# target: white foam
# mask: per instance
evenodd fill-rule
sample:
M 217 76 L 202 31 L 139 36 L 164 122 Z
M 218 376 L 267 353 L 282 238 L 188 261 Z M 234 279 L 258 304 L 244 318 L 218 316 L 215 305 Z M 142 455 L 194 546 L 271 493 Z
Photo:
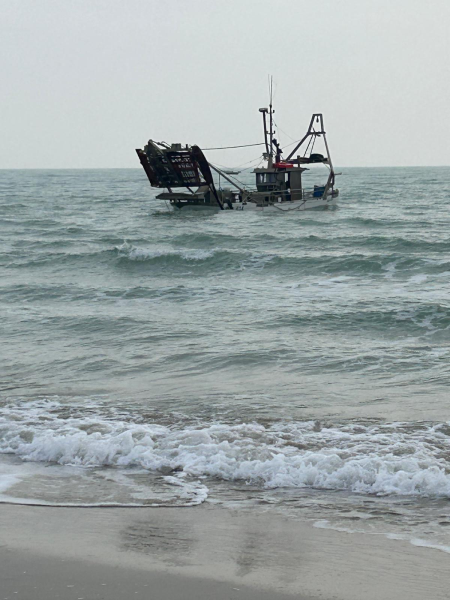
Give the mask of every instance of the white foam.
M 389 532 L 390 533 L 379 531 L 377 532 L 364 530 L 356 528 L 344 527 L 332 523 L 328 520 L 320 520 L 313 523 L 313 527 L 321 529 L 325 529 L 350 534 L 357 534 L 359 533 L 373 535 L 381 535 L 391 540 L 409 542 L 412 546 L 428 548 L 450 553 L 450 546 L 437 543 L 436 542 L 419 538 L 412 538 L 406 533 L 401 534 Z
M 447 471 L 449 442 L 447 426 L 416 427 L 398 424 L 380 426 L 346 425 L 321 425 L 313 422 L 279 423 L 269 427 L 253 423 L 234 425 L 216 423 L 191 426 L 164 426 L 154 423 L 141 424 L 103 417 L 75 418 L 60 418 L 54 407 L 42 404 L 7 407 L 0 412 L 0 452 L 13 454 L 27 461 L 40 461 L 86 467 L 108 466 L 121 467 L 137 466 L 152 471 L 171 469 L 192 478 L 207 477 L 256 483 L 269 488 L 285 487 L 289 488 L 304 487 L 341 490 L 370 494 L 389 494 L 450 497 L 450 476 Z M 204 490 L 195 492 L 200 495 L 208 493 Z
M 122 246 L 117 247 L 118 254 L 133 261 L 144 261 L 166 256 L 166 257 L 177 256 L 187 261 L 198 261 L 205 260 L 213 256 L 216 253 L 214 249 L 209 250 L 195 249 L 176 249 L 168 247 L 152 248 L 152 249 L 136 247 L 125 242 Z
M 356 528 L 343 527 L 338 525 L 333 524 L 328 520 L 324 519 L 324 520 L 315 521 L 312 526 L 319 529 L 324 529 L 336 531 L 343 533 L 353 534 L 358 533 L 367 533 L 365 530 Z
M 408 281 L 409 284 L 413 284 L 415 285 L 420 284 L 426 281 L 428 277 L 426 274 L 419 274 L 412 276 Z
M 13 486 L 21 481 L 21 479 L 16 475 L 8 473 L 1 473 L 0 476 L 0 494 L 4 493 Z
M 199 504 L 203 503 L 208 497 L 208 488 L 199 481 L 192 484 L 187 483 L 179 478 L 171 476 L 165 476 L 163 479 L 168 483 L 182 488 L 180 494 L 179 492 L 178 497 L 186 500 L 192 505 Z M 184 475 L 183 473 L 180 475 Z
M 450 554 L 450 546 L 436 544 L 432 542 L 418 538 L 414 538 L 409 541 L 412 545 L 420 547 L 424 547 L 438 550 L 443 551 Z
M 383 270 L 386 271 L 385 278 L 388 279 L 392 279 L 394 276 L 396 272 L 397 268 L 398 260 L 395 260 L 383 266 Z

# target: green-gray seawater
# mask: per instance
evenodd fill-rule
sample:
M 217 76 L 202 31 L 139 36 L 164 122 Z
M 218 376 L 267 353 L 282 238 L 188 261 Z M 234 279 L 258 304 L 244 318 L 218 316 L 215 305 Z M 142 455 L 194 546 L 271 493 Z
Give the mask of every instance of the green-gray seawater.
M 0 171 L 0 322 L 1 326 L 0 493 L 3 501 L 61 504 L 191 505 L 203 502 L 229 503 L 243 510 L 259 506 L 287 512 L 288 516 L 315 520 L 320 525 L 402 537 L 450 551 L 450 495 L 450 168 L 347 168 L 339 179 L 340 199 L 337 209 L 283 214 L 228 211 L 198 213 L 170 212 L 155 196 L 141 170 Z

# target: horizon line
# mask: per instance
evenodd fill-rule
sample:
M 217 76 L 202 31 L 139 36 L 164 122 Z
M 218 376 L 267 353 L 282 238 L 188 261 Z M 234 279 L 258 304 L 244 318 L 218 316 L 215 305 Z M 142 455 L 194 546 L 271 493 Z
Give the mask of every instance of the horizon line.
M 70 170 L 74 171 L 79 170 L 141 170 L 141 166 L 137 166 L 133 167 L 0 167 L 0 171 L 5 171 L 18 170 L 25 171 L 32 170 L 36 171 L 41 170 Z M 362 168 L 366 169 L 389 168 L 449 168 L 450 164 L 444 164 L 440 165 L 382 165 L 360 166 L 345 166 L 335 165 L 335 169 L 357 169 Z M 249 169 L 241 169 L 242 172 Z M 231 166 L 225 168 L 235 168 Z

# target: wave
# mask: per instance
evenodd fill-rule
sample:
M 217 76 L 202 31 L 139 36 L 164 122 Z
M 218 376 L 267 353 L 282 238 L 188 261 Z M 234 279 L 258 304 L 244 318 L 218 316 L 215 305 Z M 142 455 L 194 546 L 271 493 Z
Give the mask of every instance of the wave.
M 304 239 L 308 244 L 325 245 L 334 248 L 338 247 L 355 248 L 369 248 L 382 249 L 386 252 L 410 253 L 417 254 L 450 252 L 450 241 L 443 239 L 438 239 L 418 237 L 406 237 L 399 235 L 367 235 L 355 234 L 344 237 L 334 236 L 325 238 L 320 236 L 310 236 Z M 298 240 L 303 241 L 303 239 Z
M 65 417 L 53 403 L 40 402 L 4 407 L 0 413 L 0 452 L 17 456 L 26 461 L 48 462 L 71 466 L 128 468 L 137 466 L 152 471 L 171 472 L 179 476 L 251 483 L 269 488 L 311 488 L 348 491 L 364 494 L 419 496 L 450 498 L 449 450 L 450 424 L 421 424 L 396 423 L 379 425 L 358 423 L 280 422 L 269 425 L 254 423 L 233 424 L 205 422 L 198 424 L 179 423 L 171 426 L 153 422 L 119 419 L 109 416 Z
M 194 249 L 181 249 L 159 248 L 152 249 L 140 248 L 124 243 L 120 247 L 116 247 L 117 253 L 120 258 L 125 258 L 132 261 L 150 261 L 156 259 L 170 257 L 178 257 L 186 261 L 202 261 L 212 257 L 218 252 L 214 249 L 210 250 Z
M 396 253 L 363 253 L 359 252 L 336 254 L 313 252 L 302 253 L 300 248 L 286 250 L 286 252 L 249 250 L 241 248 L 229 249 L 216 247 L 212 249 L 167 248 L 142 248 L 127 244 L 116 248 L 117 256 L 128 261 L 149 263 L 175 266 L 177 262 L 183 263 L 190 262 L 205 266 L 242 270 L 268 270 L 278 271 L 282 268 L 285 272 L 311 274 L 323 273 L 330 274 L 380 275 L 387 278 L 409 275 L 418 271 L 422 274 L 446 272 L 450 270 L 450 260 L 427 258 L 410 254 L 404 255 Z
M 99 264 L 106 263 L 111 255 L 111 249 L 91 250 L 87 247 L 86 250 L 75 250 L 71 252 L 67 251 L 39 252 L 29 251 L 15 252 L 5 256 L 8 261 L 3 266 L 9 269 L 16 269 L 35 268 L 37 269 L 48 266 L 52 267 L 59 266 L 65 268 L 74 264 L 78 267 L 82 265 Z
M 128 288 L 111 288 L 105 287 L 97 288 L 72 284 L 68 285 L 54 284 L 31 284 L 14 283 L 0 287 L 3 300 L 12 303 L 19 301 L 31 301 L 36 302 L 54 300 L 58 300 L 74 302 L 80 301 L 99 302 L 112 302 L 124 299 L 128 300 L 141 299 L 159 299 L 184 300 L 197 296 L 204 297 L 206 293 L 212 296 L 230 292 L 227 286 L 218 286 L 210 287 L 207 291 L 202 285 L 194 286 L 180 284 L 176 285 L 160 286 L 155 289 L 143 286 L 132 286 Z
M 216 246 L 212 248 L 173 247 L 168 245 L 136 246 L 126 242 L 112 248 L 102 244 L 97 246 L 78 244 L 67 250 L 16 250 L 4 254 L 2 261 L 7 269 L 42 268 L 63 269 L 89 267 L 129 268 L 133 264 L 135 269 L 152 268 L 156 273 L 159 269 L 166 276 L 168 267 L 175 273 L 177 268 L 195 267 L 197 275 L 207 275 L 217 272 L 250 270 L 255 272 L 263 270 L 297 277 L 301 275 L 314 276 L 323 274 L 332 275 L 379 276 L 387 279 L 411 277 L 417 275 L 442 275 L 450 271 L 450 257 L 443 253 L 437 254 L 393 251 L 377 252 L 359 249 L 349 252 L 347 246 L 336 242 L 341 249 L 337 252 L 309 244 L 309 237 L 306 248 L 300 238 L 283 248 L 277 248 L 273 239 L 255 249 L 241 243 L 231 248 Z
M 340 312 L 323 310 L 319 312 L 316 308 L 302 314 L 286 311 L 269 319 L 265 318 L 259 325 L 264 328 L 309 326 L 342 331 L 382 330 L 386 336 L 391 336 L 397 337 L 401 334 L 430 334 L 450 330 L 450 306 L 446 306 L 439 303 L 404 303 L 396 307 L 380 306 L 372 304 L 349 304 L 340 308 Z
M 330 248 L 334 251 L 339 248 L 366 249 L 374 248 L 378 252 L 381 248 L 386 252 L 411 253 L 415 254 L 436 253 L 450 252 L 450 241 L 444 238 L 424 237 L 422 231 L 417 232 L 414 236 L 406 237 L 397 231 L 389 235 L 381 235 L 351 232 L 351 234 L 343 236 L 342 231 L 338 229 L 332 232 L 312 233 L 307 231 L 294 231 L 290 234 L 285 231 L 253 231 L 251 235 L 238 232 L 236 234 L 219 232 L 215 233 L 190 232 L 177 235 L 172 240 L 175 244 L 200 245 L 224 245 L 232 250 L 248 248 L 249 244 L 254 248 L 263 247 L 275 250 L 282 246 L 286 248 L 303 250 L 308 249 Z

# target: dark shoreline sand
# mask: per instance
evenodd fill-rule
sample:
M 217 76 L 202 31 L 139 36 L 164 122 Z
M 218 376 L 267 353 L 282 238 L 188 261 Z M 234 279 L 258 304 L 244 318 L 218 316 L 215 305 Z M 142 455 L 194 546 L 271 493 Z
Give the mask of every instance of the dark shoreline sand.
M 24 551 L 6 550 L 3 547 L 0 551 L 1 598 L 35 600 L 49 600 L 60 598 L 71 600 L 94 600 L 101 599 L 116 600 L 141 599 L 182 600 L 191 599 L 208 600 L 212 599 L 223 600 L 235 599 L 258 600 L 271 600 L 275 598 L 282 600 L 289 600 L 293 596 L 244 586 L 233 588 L 229 583 L 219 582 L 205 578 L 190 577 L 179 575 L 169 575 L 164 572 L 139 569 L 132 569 L 93 562 L 42 556 Z
M 310 524 L 291 520 L 268 510 L 264 512 L 236 511 L 204 504 L 196 508 L 96 509 L 20 506 L 1 504 L 0 512 L 0 600 L 42 600 L 47 599 L 78 600 L 146 598 L 160 600 L 234 599 L 253 600 L 319 599 L 326 600 L 419 600 L 426 598 L 437 600 L 447 598 L 450 584 L 450 557 L 446 553 L 375 535 L 350 534 L 314 528 Z

